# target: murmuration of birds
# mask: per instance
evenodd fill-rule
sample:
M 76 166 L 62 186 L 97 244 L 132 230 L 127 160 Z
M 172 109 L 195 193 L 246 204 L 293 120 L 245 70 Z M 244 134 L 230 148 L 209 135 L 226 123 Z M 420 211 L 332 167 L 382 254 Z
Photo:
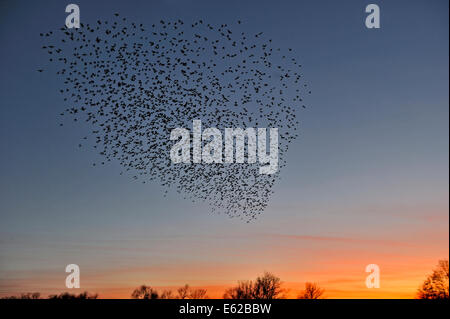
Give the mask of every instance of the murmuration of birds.
M 166 196 L 168 190 L 174 189 L 189 200 L 206 202 L 214 213 L 221 213 L 250 222 L 264 212 L 273 193 L 273 187 L 286 163 L 286 155 L 290 144 L 298 137 L 299 113 L 305 106 L 303 100 L 306 95 L 311 93 L 301 74 L 301 66 L 293 56 L 292 48 L 278 49 L 272 40 L 265 37 L 263 32 L 252 34 L 243 33 L 243 24 L 240 20 L 232 24 L 212 25 L 200 20 L 190 23 L 162 20 L 147 27 L 115 14 L 109 21 L 100 20 L 71 30 L 66 27 L 40 34 L 44 42 L 42 47 L 49 55 L 49 69 L 55 70 L 61 85 L 60 91 L 66 104 L 60 115 L 71 121 L 85 121 L 91 130 L 79 145 L 89 142 L 102 157 L 101 163 L 117 161 L 126 173 L 134 179 L 144 182 L 155 181 L 162 185 Z M 175 142 L 169 138 L 173 129 L 181 127 L 192 127 L 193 121 L 200 121 L 204 127 L 231 128 L 275 127 L 279 136 L 277 170 L 275 174 L 260 174 L 258 162 L 232 162 L 224 160 L 206 164 L 200 161 L 178 162 L 171 161 L 170 152 Z M 61 118 L 60 127 L 68 121 Z M 190 153 L 194 153 L 191 142 Z M 199 142 L 204 146 L 208 141 Z

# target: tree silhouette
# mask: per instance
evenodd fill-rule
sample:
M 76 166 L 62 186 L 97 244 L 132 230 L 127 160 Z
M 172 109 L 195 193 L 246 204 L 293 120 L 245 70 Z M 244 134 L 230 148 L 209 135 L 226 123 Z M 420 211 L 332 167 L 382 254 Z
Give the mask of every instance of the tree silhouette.
M 427 277 L 427 278 L 419 289 L 417 297 L 420 299 L 449 299 L 449 260 L 440 260 L 437 267 L 434 269 L 432 274 Z
M 177 299 L 207 299 L 206 293 L 206 289 L 196 289 L 190 288 L 187 284 L 184 286 L 179 288 L 177 291 L 178 294 Z
M 255 282 L 249 281 L 240 281 L 236 287 L 233 287 L 226 290 L 223 296 L 224 299 L 277 299 L 282 297 L 281 295 L 283 291 L 281 288 L 281 279 L 268 272 L 265 272 L 264 275 L 256 278 Z
M 186 285 L 177 289 L 177 296 L 170 290 L 164 290 L 160 293 L 155 289 L 154 289 L 149 286 L 142 285 L 134 290 L 131 296 L 135 299 L 206 299 L 208 298 L 206 289 L 195 289 L 186 284 Z
M 142 285 L 134 290 L 131 296 L 134 299 L 158 299 L 158 292 L 149 286 Z
M 3 297 L 0 299 L 40 299 L 40 294 L 39 292 L 35 292 L 33 293 L 23 293 L 19 296 L 11 296 Z
M 188 299 L 189 293 L 189 287 L 190 286 L 186 285 L 185 286 L 178 288 L 177 292 L 178 294 L 178 299 Z
M 191 289 L 190 294 L 190 299 L 208 299 L 208 296 L 206 294 L 207 290 L 205 289 Z
M 319 284 L 307 282 L 305 284 L 305 290 L 301 292 L 301 293 L 298 297 L 298 299 L 321 299 L 323 298 L 324 290 L 317 285 Z
M 171 290 L 165 290 L 159 295 L 159 299 L 176 299 Z
M 224 299 L 253 299 L 253 285 L 252 281 L 239 281 L 237 286 L 235 287 L 230 288 L 226 290 L 223 296 Z
M 71 294 L 67 292 L 62 293 L 58 295 L 57 294 L 48 296 L 48 299 L 62 299 L 66 300 L 79 299 L 96 299 L 98 298 L 98 294 L 89 294 L 86 290 L 85 292 L 78 294 Z
M 254 299 L 276 299 L 282 293 L 281 286 L 281 279 L 268 272 L 265 272 L 263 276 L 257 278 L 254 284 L 253 289 Z

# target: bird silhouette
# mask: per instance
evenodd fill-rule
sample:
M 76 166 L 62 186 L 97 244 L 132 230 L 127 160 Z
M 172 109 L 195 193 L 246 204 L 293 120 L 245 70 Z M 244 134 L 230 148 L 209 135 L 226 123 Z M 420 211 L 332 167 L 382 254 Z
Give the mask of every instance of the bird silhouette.
M 207 202 L 213 212 L 226 214 L 231 218 L 238 218 L 250 222 L 265 210 L 281 169 L 286 166 L 286 154 L 292 141 L 298 137 L 298 111 L 304 107 L 303 96 L 311 93 L 304 82 L 300 64 L 290 56 L 292 49 L 284 50 L 274 47 L 272 39 L 264 39 L 264 32 L 248 35 L 241 31 L 243 24 L 240 20 L 232 26 L 225 24 L 215 26 L 200 20 L 185 24 L 182 20 L 170 21 L 161 20 L 147 29 L 144 25 L 131 22 L 115 13 L 110 21 L 96 21 L 95 25 L 83 24 L 77 29 L 65 29 L 40 33 L 44 43 L 42 47 L 48 54 L 62 85 L 60 91 L 67 106 L 61 115 L 72 117 L 73 121 L 83 120 L 92 127 L 92 134 L 83 138 L 83 145 L 90 143 L 104 159 L 101 163 L 117 161 L 126 172 L 135 180 L 160 182 L 166 192 L 172 187 L 187 199 Z M 202 163 L 172 164 L 169 154 L 173 144 L 169 139 L 171 130 L 178 127 L 191 127 L 193 119 L 199 119 L 205 127 L 229 128 L 242 127 L 279 127 L 279 171 L 272 175 L 259 174 L 259 164 L 221 163 L 206 164 Z

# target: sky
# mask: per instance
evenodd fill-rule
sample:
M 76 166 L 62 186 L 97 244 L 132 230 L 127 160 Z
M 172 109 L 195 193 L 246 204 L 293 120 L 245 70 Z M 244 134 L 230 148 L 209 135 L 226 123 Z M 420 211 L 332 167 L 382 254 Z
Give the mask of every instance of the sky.
M 307 281 L 320 283 L 329 298 L 413 298 L 418 287 L 440 259 L 449 259 L 449 188 L 448 1 L 203 1 L 78 1 L 82 23 L 111 18 L 115 11 L 133 21 L 149 25 L 160 20 L 182 19 L 186 22 L 202 19 L 213 25 L 241 19 L 246 33 L 263 32 L 283 48 L 291 47 L 312 90 L 300 119 L 300 136 L 289 149 L 286 166 L 282 171 L 266 210 L 256 221 L 248 223 L 211 213 L 207 205 L 186 201 L 174 191 L 163 197 L 164 189 L 157 183 L 141 184 L 121 174 L 118 162 L 95 168 L 91 163 L 100 157 L 92 149 L 78 149 L 78 142 L 88 129 L 78 125 L 59 127 L 58 115 L 65 107 L 59 92 L 59 81 L 52 72 L 38 73 L 37 69 L 48 66 L 39 33 L 59 28 L 64 24 L 66 3 L 59 1 L 18 1 L 0 0 L 0 297 L 39 290 L 43 295 L 65 291 L 65 265 L 75 263 L 81 267 L 81 291 L 97 292 L 103 298 L 128 298 L 135 287 L 145 284 L 161 288 L 189 285 L 207 288 L 209 297 L 221 297 L 224 289 L 240 280 L 253 279 L 267 270 L 281 277 L 289 297 L 295 297 Z M 381 14 L 381 29 L 365 28 L 365 5 L 378 3 Z M 376 264 L 380 266 L 381 288 L 369 289 L 365 284 L 367 264 Z

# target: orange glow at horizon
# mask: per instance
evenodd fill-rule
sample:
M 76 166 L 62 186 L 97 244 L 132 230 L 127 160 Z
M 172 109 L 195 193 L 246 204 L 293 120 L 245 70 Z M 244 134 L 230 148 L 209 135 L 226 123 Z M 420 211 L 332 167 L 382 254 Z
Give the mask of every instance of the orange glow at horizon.
M 61 281 L 56 279 L 52 271 L 39 273 L 39 278 L 33 277 L 16 281 L 10 280 L 8 293 L 2 291 L 1 296 L 19 294 L 23 292 L 39 291 L 43 297 L 68 290 L 71 294 L 86 291 L 99 294 L 99 298 L 125 299 L 130 298 L 132 291 L 140 285 L 149 285 L 160 291 L 167 289 L 172 290 L 175 294 L 178 287 L 188 284 L 192 287 L 207 289 L 208 298 L 222 298 L 224 291 L 236 284 L 240 280 L 253 280 L 265 271 L 269 271 L 282 279 L 285 298 L 295 299 L 304 287 L 305 282 L 315 282 L 325 289 L 325 298 L 332 299 L 398 298 L 415 298 L 418 288 L 437 263 L 438 259 L 448 258 L 444 250 L 433 252 L 425 257 L 378 253 L 370 257 L 361 251 L 356 251 L 348 254 L 343 252 L 334 256 L 328 249 L 313 257 L 321 263 L 312 263 L 313 267 L 303 265 L 304 270 L 295 269 L 298 262 L 295 258 L 286 263 L 267 263 L 259 267 L 253 264 L 240 263 L 238 259 L 233 263 L 191 262 L 177 265 L 171 264 L 146 267 L 114 267 L 100 271 L 85 272 L 82 276 L 82 289 L 66 289 Z M 380 267 L 381 287 L 369 289 L 364 285 L 367 274 L 364 267 L 375 260 Z M 289 248 L 280 255 L 289 255 Z

